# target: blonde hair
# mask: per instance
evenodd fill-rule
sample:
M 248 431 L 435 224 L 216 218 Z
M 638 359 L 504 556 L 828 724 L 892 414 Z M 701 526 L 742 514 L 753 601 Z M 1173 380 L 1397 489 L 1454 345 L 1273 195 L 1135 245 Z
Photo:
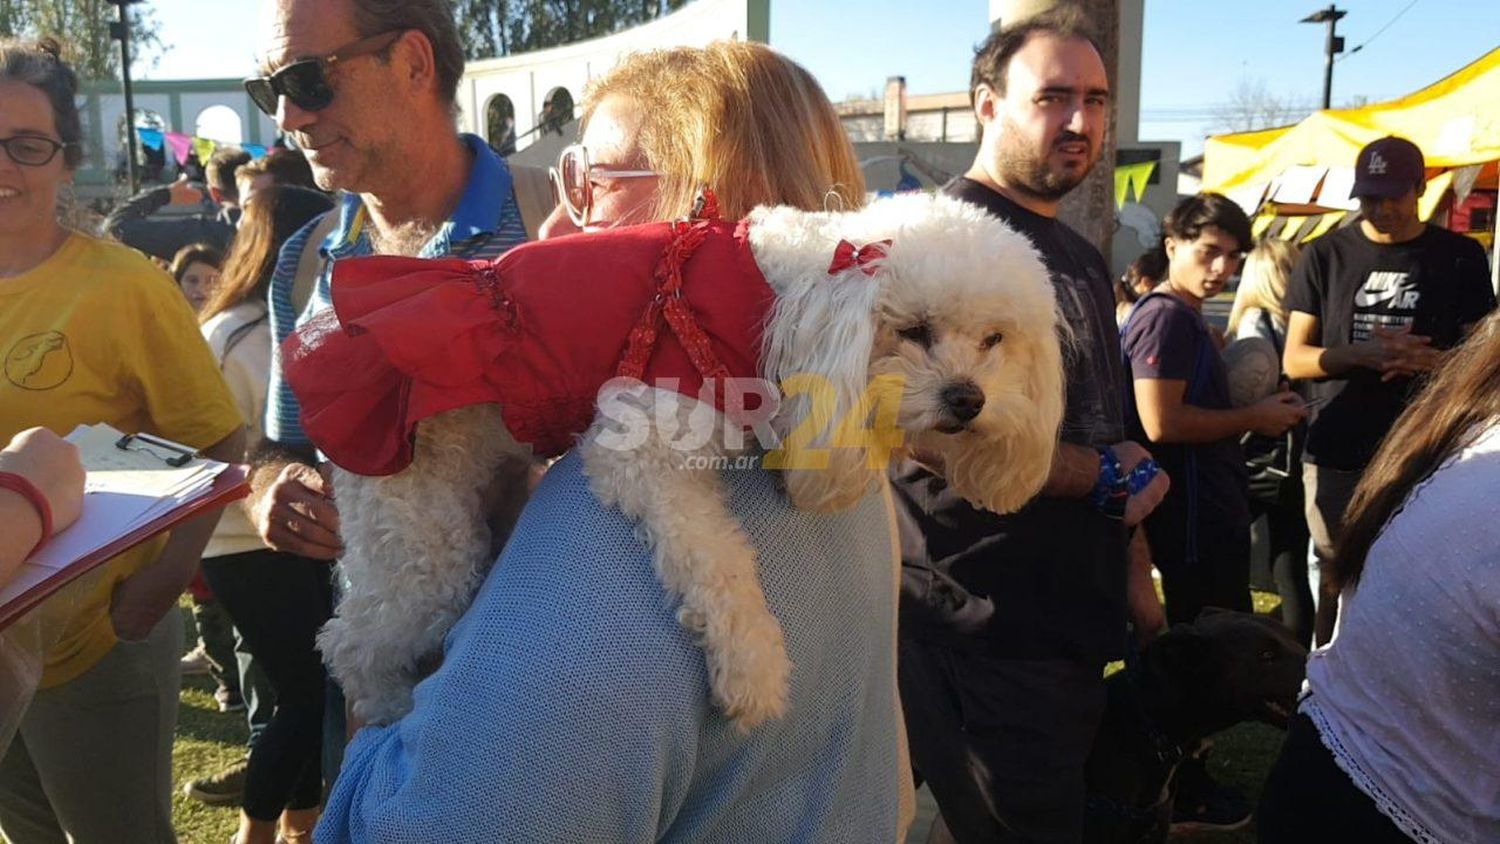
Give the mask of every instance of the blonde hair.
M 1240 283 L 1231 309 L 1226 333 L 1231 337 L 1235 336 L 1240 322 L 1248 308 L 1259 308 L 1272 315 L 1283 326 L 1286 322 L 1287 313 L 1284 303 L 1287 284 L 1300 252 L 1295 245 L 1279 239 L 1262 240 L 1247 256 L 1242 267 Z
M 614 95 L 634 102 L 642 119 L 638 140 L 649 167 L 660 173 L 653 219 L 672 219 L 689 213 L 703 184 L 714 189 L 724 219 L 740 219 L 757 205 L 791 205 L 805 210 L 852 209 L 864 206 L 865 185 L 854 151 L 828 98 L 811 75 L 797 64 L 762 44 L 722 41 L 700 48 L 671 48 L 632 55 L 587 87 L 581 120 L 584 126 L 602 101 Z

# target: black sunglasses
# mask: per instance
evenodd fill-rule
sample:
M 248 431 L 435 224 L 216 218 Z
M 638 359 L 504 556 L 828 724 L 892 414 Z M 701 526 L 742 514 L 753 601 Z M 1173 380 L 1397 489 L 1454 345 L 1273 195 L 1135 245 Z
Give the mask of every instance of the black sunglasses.
M 403 34 L 404 30 L 395 30 L 365 38 L 342 47 L 323 57 L 302 59 L 291 63 L 266 76 L 247 78 L 243 84 L 246 92 L 258 108 L 269 116 L 275 117 L 280 96 L 285 96 L 299 108 L 308 111 L 317 111 L 328 107 L 335 96 L 327 77 L 327 69 L 340 61 L 384 51 Z

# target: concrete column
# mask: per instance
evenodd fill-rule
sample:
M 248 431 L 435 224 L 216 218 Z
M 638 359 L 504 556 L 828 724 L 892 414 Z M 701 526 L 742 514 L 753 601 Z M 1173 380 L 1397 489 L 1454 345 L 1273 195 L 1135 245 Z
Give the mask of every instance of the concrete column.
M 906 82 L 904 76 L 890 76 L 887 81 L 884 96 L 884 136 L 886 140 L 905 140 L 907 115 L 906 106 Z

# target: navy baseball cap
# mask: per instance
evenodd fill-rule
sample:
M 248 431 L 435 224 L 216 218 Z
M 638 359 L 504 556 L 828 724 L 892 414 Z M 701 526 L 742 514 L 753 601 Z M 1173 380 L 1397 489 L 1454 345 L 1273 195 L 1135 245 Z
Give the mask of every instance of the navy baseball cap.
M 1353 199 L 1367 197 L 1390 198 L 1400 197 L 1425 182 L 1425 162 L 1421 150 L 1412 142 L 1395 136 L 1387 136 L 1369 143 L 1359 151 L 1355 168 L 1355 181 L 1349 195 Z

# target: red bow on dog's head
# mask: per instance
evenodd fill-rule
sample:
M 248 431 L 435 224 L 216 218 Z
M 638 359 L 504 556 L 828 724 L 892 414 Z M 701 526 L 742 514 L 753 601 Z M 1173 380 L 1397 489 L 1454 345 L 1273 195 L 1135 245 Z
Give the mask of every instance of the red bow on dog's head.
M 848 240 L 841 240 L 836 247 L 834 258 L 827 271 L 831 276 L 852 269 L 858 269 L 867 276 L 873 276 L 878 268 L 876 262 L 887 256 L 887 248 L 892 244 L 892 240 L 888 239 L 869 243 L 857 248 Z

